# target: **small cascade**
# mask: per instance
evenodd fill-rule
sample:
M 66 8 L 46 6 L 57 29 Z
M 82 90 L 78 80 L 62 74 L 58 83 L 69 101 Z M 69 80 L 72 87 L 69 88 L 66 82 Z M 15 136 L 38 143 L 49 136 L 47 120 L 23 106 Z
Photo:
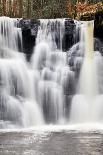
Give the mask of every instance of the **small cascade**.
M 61 123 L 59 124 L 64 123 L 65 108 L 64 99 L 64 89 L 66 81 L 68 81 L 68 77 L 72 74 L 66 60 L 66 53 L 62 52 L 62 43 L 64 27 L 64 20 L 40 20 L 40 26 L 38 32 L 36 43 L 36 47 L 35 47 L 33 56 L 32 57 L 32 64 L 34 71 L 34 72 L 38 73 L 38 77 L 37 92 L 37 98 L 38 102 L 41 106 L 41 109 L 43 109 L 44 118 L 47 123 L 57 123 L 55 124 Z
M 79 80 L 76 94 L 73 98 L 71 105 L 71 109 L 70 120 L 71 123 L 81 123 L 96 122 L 98 118 L 101 114 L 101 112 L 97 111 L 96 108 L 99 109 L 99 106 L 101 98 L 103 99 L 100 94 L 99 88 L 100 86 L 99 80 L 100 76 L 100 73 L 98 73 L 98 70 L 100 70 L 99 61 L 101 62 L 102 58 L 101 54 L 97 51 L 94 51 L 94 41 L 93 36 L 94 24 L 91 20 L 91 22 L 85 22 L 81 24 L 81 31 L 80 40 L 80 44 L 84 44 L 84 51 L 81 70 L 80 73 Z M 101 66 L 103 67 L 103 63 L 101 63 Z M 100 59 L 101 57 L 101 61 Z M 96 105 L 98 104 L 98 106 Z M 102 83 L 101 84 L 102 86 Z
M 17 27 L 18 24 L 17 19 L 11 19 L 8 17 L 0 17 L 0 45 L 3 47 L 7 47 L 11 49 L 16 50 L 18 51 L 18 47 L 19 49 L 22 45 L 22 35 L 21 30 L 22 29 L 18 28 Z
M 40 19 L 40 24 L 37 36 L 36 42 L 37 44 L 44 41 L 44 42 L 48 43 L 53 50 L 57 49 L 57 48 L 61 50 L 62 50 L 62 42 L 65 29 L 65 19 L 52 19 L 50 20 L 46 19 L 42 19 L 41 21 Z
M 41 112 L 40 112 L 38 104 L 37 105 L 34 92 L 33 81 L 33 74 L 31 77 L 31 72 L 26 62 L 25 58 L 23 54 L 18 52 L 19 50 L 20 45 L 22 45 L 22 36 L 21 29 L 17 27 L 17 20 L 11 19 L 7 17 L 0 17 L 0 128 L 8 128 L 23 127 L 27 127 L 35 125 L 39 125 L 43 123 L 43 120 Z
M 82 28 L 84 29 L 83 31 L 81 27 L 81 36 L 85 37 L 84 38 L 85 48 L 84 60 L 81 71 L 80 76 L 79 85 L 78 92 L 79 90 L 81 94 L 82 93 L 86 95 L 92 99 L 97 95 L 98 95 L 98 83 L 97 72 L 96 63 L 94 57 L 95 56 L 94 53 L 94 45 L 93 36 L 94 24 L 93 22 L 89 22 L 84 25 L 87 25 Z M 94 82 L 95 80 L 95 84 Z M 82 37 L 81 38 L 82 40 Z

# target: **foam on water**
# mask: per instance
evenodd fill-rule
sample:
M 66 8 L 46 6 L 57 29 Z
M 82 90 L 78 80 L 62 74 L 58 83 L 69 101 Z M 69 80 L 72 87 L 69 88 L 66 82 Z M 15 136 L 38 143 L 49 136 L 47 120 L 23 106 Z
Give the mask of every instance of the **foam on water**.
M 103 108 L 102 104 L 103 100 L 103 59 L 99 51 L 94 51 L 93 34 L 94 25 L 93 21 L 89 22 L 76 23 L 76 31 L 75 35 L 78 35 L 80 39 L 78 43 L 75 36 L 75 43 L 68 52 L 63 52 L 62 45 L 64 35 L 65 27 L 65 19 L 45 20 L 40 20 L 40 24 L 37 35 L 36 42 L 30 62 L 28 64 L 24 54 L 19 52 L 20 46 L 22 47 L 22 35 L 21 30 L 22 29 L 18 28 L 17 20 L 11 19 L 7 17 L 0 17 L 0 44 L 3 46 L 0 46 L 0 128 L 27 128 L 27 130 L 33 127 L 33 130 L 48 130 L 52 131 L 67 130 L 76 130 L 81 129 L 86 130 L 87 128 L 92 130 L 99 129 L 103 129 L 102 122 L 103 124 L 103 116 L 102 114 Z
M 34 80 L 33 79 L 29 73 L 29 69 L 25 59 L 24 55 L 18 52 L 19 50 L 20 45 L 22 45 L 22 34 L 21 30 L 17 26 L 17 20 L 11 19 L 7 17 L 0 17 L 0 38 L 1 42 L 0 51 L 0 128 L 5 128 L 26 127 L 34 125 L 39 125 L 43 123 L 43 120 L 42 115 L 40 111 L 39 106 L 36 102 L 34 89 L 33 84 Z
M 79 84 L 77 88 L 77 92 L 75 96 L 73 98 L 71 108 L 71 112 L 70 121 L 73 122 L 77 123 L 82 122 L 80 123 L 87 122 L 85 123 L 92 122 L 101 122 L 102 118 L 101 110 L 99 109 L 102 101 L 102 98 L 100 93 L 99 90 L 100 85 L 102 85 L 102 81 L 101 84 L 99 82 L 100 74 L 98 74 L 99 65 L 98 62 L 99 59 L 102 59 L 102 57 L 100 54 L 96 54 L 100 52 L 94 52 L 93 32 L 94 23 L 92 22 L 86 22 L 82 25 L 81 26 L 81 38 L 80 42 L 83 42 L 84 44 L 84 58 L 82 66 L 80 73 L 79 82 Z M 103 67 L 103 64 L 100 65 Z M 102 109 L 102 106 L 101 107 Z

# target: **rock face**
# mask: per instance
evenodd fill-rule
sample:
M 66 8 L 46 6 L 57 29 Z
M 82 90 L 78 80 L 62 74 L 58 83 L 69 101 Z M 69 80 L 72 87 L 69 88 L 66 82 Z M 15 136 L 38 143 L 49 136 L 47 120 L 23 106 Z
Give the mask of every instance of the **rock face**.
M 80 20 L 87 21 L 94 20 L 94 35 L 95 37 L 101 39 L 99 40 L 103 41 L 103 34 L 102 36 L 103 32 L 103 10 L 100 10 L 98 11 L 94 14 L 89 14 L 91 13 L 84 15 L 82 15 L 80 19 Z
M 95 30 L 94 33 L 95 31 L 95 36 L 99 38 L 103 41 L 103 11 L 101 11 L 95 14 Z
M 76 27 L 74 20 L 70 19 L 66 19 L 65 22 L 65 33 L 63 43 L 63 50 L 66 51 L 73 45 L 75 41 Z
M 27 55 L 27 59 L 29 60 L 33 50 L 33 46 L 34 47 L 37 34 L 38 30 L 38 25 L 39 27 L 40 21 L 38 20 L 27 20 L 21 19 L 19 22 L 19 26 L 22 30 L 23 42 L 23 52 Z M 76 26 L 73 20 L 71 19 L 66 19 L 65 22 L 65 34 L 63 40 L 63 51 L 66 51 L 74 44 L 75 32 L 76 29 L 75 28 Z
M 38 30 L 38 26 L 40 25 L 40 21 L 38 20 L 32 20 L 34 19 L 29 20 L 21 19 L 19 22 L 19 26 L 22 30 L 23 42 L 23 52 L 27 55 L 27 59 L 29 60 L 31 55 L 33 51 L 33 48 L 35 44 L 37 34 Z M 68 50 L 76 41 L 77 43 L 79 39 L 76 33 L 76 25 L 74 21 L 75 20 L 69 19 L 65 19 L 65 33 L 63 39 L 63 51 L 68 51 Z M 97 14 L 95 18 L 95 23 L 94 34 L 95 38 L 97 38 L 95 42 L 96 42 L 95 48 L 96 48 L 97 51 L 99 49 L 103 54 L 103 44 L 102 46 L 103 38 L 103 26 L 102 21 L 103 17 L 102 17 L 103 15 Z M 100 40 L 100 42 L 98 42 L 98 38 Z
M 19 23 L 19 27 L 22 29 L 23 43 L 23 52 L 27 55 L 27 59 L 29 60 L 33 50 L 33 46 L 34 47 L 37 34 L 38 30 L 38 25 L 39 27 L 40 21 L 38 20 L 25 20 L 21 19 Z

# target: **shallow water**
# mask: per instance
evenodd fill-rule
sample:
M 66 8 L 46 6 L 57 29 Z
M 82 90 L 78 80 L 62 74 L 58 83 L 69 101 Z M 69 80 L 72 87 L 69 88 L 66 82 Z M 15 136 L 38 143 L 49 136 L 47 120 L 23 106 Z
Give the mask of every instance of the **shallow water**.
M 0 132 L 0 155 L 103 155 L 103 133 L 98 131 L 88 131 L 82 132 L 74 130 L 70 131 L 71 130 L 56 130 L 52 131 L 42 130 L 28 130 L 22 131 L 15 131 L 9 132 L 11 131 L 4 132 Z

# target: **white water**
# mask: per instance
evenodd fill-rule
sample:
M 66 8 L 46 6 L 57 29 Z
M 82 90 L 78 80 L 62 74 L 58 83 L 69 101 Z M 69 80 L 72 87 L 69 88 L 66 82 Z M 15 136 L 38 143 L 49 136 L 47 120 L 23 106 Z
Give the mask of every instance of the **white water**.
M 29 63 L 27 63 L 24 54 L 19 52 L 19 46 L 22 46 L 22 36 L 21 29 L 17 27 L 17 20 L 12 19 L 5 17 L 0 17 L 0 84 L 0 128 L 17 128 L 37 126 L 43 126 L 48 124 L 65 125 L 74 124 L 101 123 L 103 120 L 102 108 L 103 100 L 103 79 L 102 81 L 103 73 L 103 59 L 99 51 L 94 51 L 93 44 L 93 31 L 94 25 L 92 21 L 90 22 L 77 23 L 77 32 L 79 25 L 80 33 L 80 42 L 76 43 L 69 51 L 63 53 L 62 46 L 62 42 L 65 28 L 64 19 L 48 20 L 40 20 L 40 25 L 38 31 L 36 42 L 36 46 L 34 48 L 33 54 Z
M 21 127 L 26 127 L 35 125 L 39 125 L 43 123 L 43 118 L 41 112 L 37 103 L 36 102 L 34 90 L 33 83 L 34 82 L 31 76 L 31 72 L 26 62 L 24 55 L 18 52 L 18 41 L 21 42 L 20 44 L 22 44 L 22 37 L 21 29 L 17 28 L 17 21 L 13 19 L 11 19 L 7 17 L 0 17 L 0 41 L 1 39 L 0 48 L 0 128 L 13 128 L 18 126 Z
M 18 50 L 18 45 L 20 41 L 21 44 L 22 38 L 21 29 L 17 28 L 19 29 L 16 28 L 18 23 L 16 19 L 11 19 L 8 17 L 0 17 L 0 45 L 3 47 L 7 47 L 14 50 Z
M 63 53 L 62 50 L 62 45 L 61 40 L 62 42 L 63 32 L 61 36 L 61 31 L 63 31 L 64 20 L 41 20 L 40 23 L 41 23 L 39 28 L 36 42 L 36 46 L 34 50 L 34 53 L 32 57 L 32 64 L 34 71 L 38 76 L 39 77 L 37 81 L 37 100 L 38 102 L 41 106 L 41 108 L 43 111 L 44 116 L 47 123 L 56 123 L 56 124 L 60 123 L 64 123 L 64 101 L 63 86 L 64 78 L 68 78 L 67 77 L 70 71 L 69 67 L 67 66 L 66 59 L 66 53 Z M 58 34 L 56 33 L 59 33 L 58 45 L 60 45 L 59 48 L 56 46 L 56 37 L 58 37 Z M 60 32 L 56 32 L 56 27 L 57 29 Z
M 100 67 L 99 63 L 101 64 L 101 68 L 103 67 L 103 62 L 102 64 L 103 59 L 99 51 L 94 51 L 93 33 L 94 23 L 92 22 L 87 22 L 83 24 L 85 25 L 81 25 L 81 42 L 84 42 L 85 49 L 84 52 L 84 58 L 80 74 L 78 87 L 76 95 L 73 98 L 71 105 L 71 114 L 70 119 L 71 123 L 87 123 L 91 122 L 91 123 L 95 122 L 99 122 L 99 123 L 103 121 L 102 109 L 102 105 L 103 99 L 102 95 L 99 90 L 99 86 L 100 88 L 102 86 L 102 82 L 99 83 L 100 77 L 102 73 L 102 68 L 101 70 Z M 98 71 L 99 69 L 99 73 Z

